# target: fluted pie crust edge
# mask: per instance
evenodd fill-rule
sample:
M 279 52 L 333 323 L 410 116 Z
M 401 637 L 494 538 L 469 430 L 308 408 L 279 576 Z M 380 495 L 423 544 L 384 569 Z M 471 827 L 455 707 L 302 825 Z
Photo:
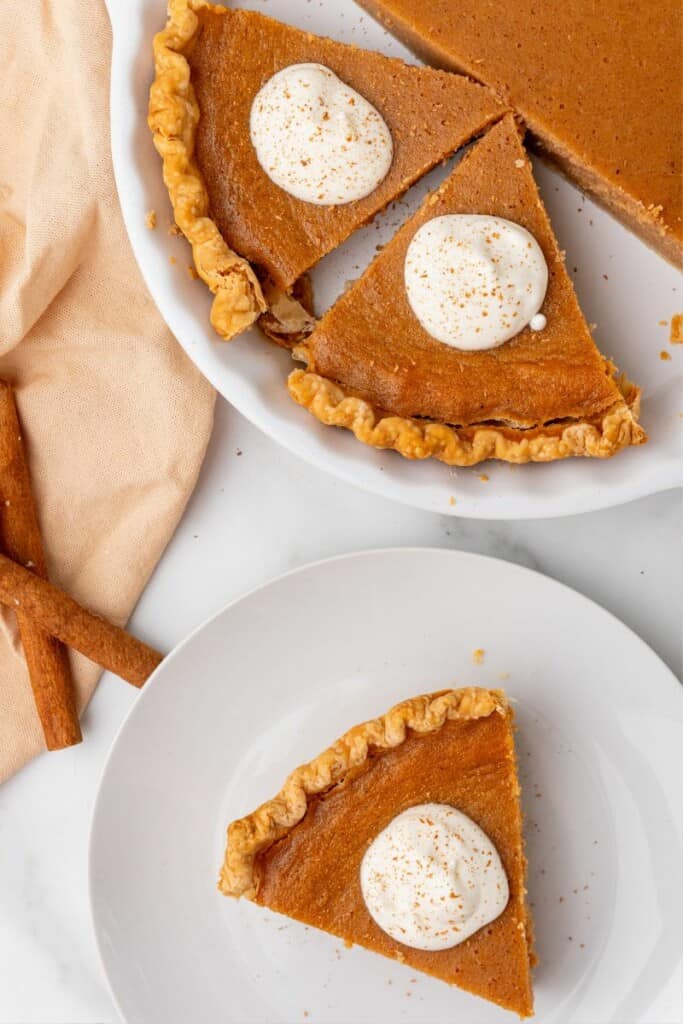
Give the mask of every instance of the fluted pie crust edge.
M 184 51 L 192 41 L 198 28 L 197 10 L 212 6 L 204 0 L 169 0 L 167 25 L 153 39 L 155 78 L 150 91 L 148 123 L 153 135 L 154 144 L 163 161 L 163 176 L 171 201 L 176 223 L 191 245 L 196 271 L 214 295 L 210 317 L 213 327 L 223 339 L 229 340 L 249 327 L 267 308 L 260 284 L 249 262 L 235 253 L 227 244 L 214 221 L 209 216 L 209 198 L 203 178 L 194 158 L 195 143 L 199 109 Z
M 341 782 L 349 771 L 356 769 L 370 758 L 399 746 L 407 738 L 408 730 L 421 734 L 437 732 L 449 719 L 470 720 L 484 718 L 494 713 L 511 714 L 503 691 L 469 687 L 452 690 L 446 690 L 409 699 L 397 704 L 384 715 L 351 728 L 329 748 L 309 762 L 296 768 L 289 776 L 280 792 L 247 816 L 233 822 L 228 827 L 226 852 L 217 887 L 225 895 L 254 899 L 258 892 L 259 880 L 257 866 L 257 857 L 295 827 L 305 816 L 310 798 Z
M 296 369 L 288 377 L 288 389 L 291 397 L 324 424 L 349 429 L 359 441 L 378 449 L 392 449 L 409 459 L 418 460 L 434 458 L 450 466 L 471 466 L 491 458 L 513 463 L 546 462 L 577 456 L 607 458 L 628 446 L 644 443 L 647 437 L 639 422 L 640 390 L 624 378 L 616 380 L 622 397 L 593 421 L 579 420 L 561 420 L 531 428 L 519 428 L 512 424 L 488 423 L 454 426 L 425 419 L 397 416 L 378 409 L 371 403 L 340 385 L 309 370 Z M 305 343 L 294 350 L 296 356 L 308 362 Z

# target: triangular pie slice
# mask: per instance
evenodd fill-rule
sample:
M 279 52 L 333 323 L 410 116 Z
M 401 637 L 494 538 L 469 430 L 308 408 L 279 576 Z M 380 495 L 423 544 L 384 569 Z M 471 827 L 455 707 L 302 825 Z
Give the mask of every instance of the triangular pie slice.
M 352 429 L 360 441 L 381 448 L 392 448 L 409 458 L 435 457 L 451 465 L 471 465 L 492 457 L 514 462 L 555 460 L 573 455 L 605 457 L 647 438 L 638 423 L 639 389 L 616 376 L 615 366 L 598 352 L 577 301 L 513 117 L 507 114 L 468 152 L 442 186 L 431 195 L 351 287 L 324 316 L 313 333 L 294 353 L 308 365 L 290 375 L 289 387 L 292 397 L 326 424 Z M 465 352 L 436 340 L 420 324 L 409 303 L 403 278 L 407 248 L 418 229 L 432 218 L 449 214 L 480 214 L 497 216 L 521 225 L 536 238 L 549 268 L 548 286 L 542 310 L 548 325 L 537 332 L 527 327 L 498 348 Z
M 530 914 L 525 899 L 526 865 L 514 745 L 512 712 L 502 692 L 471 687 L 430 694 L 401 702 L 381 717 L 352 728 L 330 748 L 291 774 L 280 793 L 249 815 L 229 825 L 227 849 L 218 887 L 225 895 L 240 896 L 377 953 L 397 959 L 414 971 L 421 971 L 528 1017 L 534 1011 L 530 969 L 534 962 Z M 470 818 L 495 846 L 507 877 L 510 897 L 501 914 L 458 944 L 439 950 L 419 949 L 396 940 L 380 927 L 366 907 L 360 880 L 361 863 L 370 844 L 399 814 L 424 803 L 447 805 Z M 449 872 L 461 877 L 449 860 Z
M 168 25 L 154 40 L 156 76 L 150 94 L 149 121 L 178 225 L 191 243 L 197 271 L 216 295 L 211 321 L 222 337 L 230 337 L 253 321 L 266 307 L 260 285 L 265 278 L 286 293 L 302 274 L 429 170 L 502 116 L 506 109 L 487 88 L 452 73 L 407 65 L 402 61 L 310 34 L 251 11 L 213 6 L 201 0 L 170 0 Z M 322 63 L 377 108 L 391 131 L 394 157 L 388 174 L 370 196 L 338 206 L 321 206 L 299 200 L 273 183 L 260 165 L 250 138 L 250 111 L 255 96 L 266 81 L 283 68 L 300 63 Z

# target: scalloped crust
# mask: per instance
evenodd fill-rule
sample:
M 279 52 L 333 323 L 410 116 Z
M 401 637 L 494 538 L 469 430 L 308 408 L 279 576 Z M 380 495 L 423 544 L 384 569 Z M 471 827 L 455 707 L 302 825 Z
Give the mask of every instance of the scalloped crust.
M 214 295 L 210 317 L 213 327 L 222 338 L 229 340 L 249 327 L 267 308 L 260 284 L 249 262 L 230 249 L 213 220 L 208 216 L 209 198 L 201 173 L 194 159 L 194 151 L 199 109 L 190 77 L 190 68 L 183 52 L 193 39 L 198 27 L 197 10 L 212 6 L 204 0 L 170 0 L 167 25 L 153 39 L 155 78 L 150 91 L 148 124 L 153 134 L 154 144 L 163 161 L 163 177 L 170 196 L 176 223 L 191 245 L 195 266 L 199 275 Z
M 218 889 L 225 895 L 254 899 L 258 891 L 257 857 L 291 830 L 305 816 L 310 798 L 339 783 L 351 769 L 356 769 L 372 755 L 388 751 L 403 743 L 409 730 L 422 734 L 438 731 L 448 719 L 479 719 L 495 713 L 510 714 L 504 691 L 469 687 L 428 694 L 401 702 L 380 717 L 353 727 L 329 748 L 311 761 L 295 769 L 288 778 L 279 794 L 245 817 L 229 824 L 225 858 L 220 874 Z
M 548 462 L 574 456 L 609 458 L 626 446 L 643 444 L 648 438 L 638 422 L 640 390 L 623 378 L 617 382 L 623 397 L 594 421 L 560 421 L 526 429 L 503 423 L 482 423 L 458 427 L 428 420 L 391 415 L 333 381 L 307 370 L 297 369 L 288 376 L 288 389 L 291 397 L 324 424 L 351 430 L 359 441 L 376 448 L 394 450 L 409 459 L 435 458 L 451 466 L 471 466 L 489 459 L 497 459 L 513 463 Z M 295 357 L 308 362 L 308 349 L 301 344 L 294 352 Z

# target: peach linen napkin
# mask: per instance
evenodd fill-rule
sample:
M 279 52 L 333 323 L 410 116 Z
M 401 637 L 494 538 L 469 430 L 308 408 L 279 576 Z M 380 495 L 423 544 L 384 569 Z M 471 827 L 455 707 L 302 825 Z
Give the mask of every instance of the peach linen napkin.
M 51 578 L 84 604 L 120 624 L 124 624 L 180 518 L 196 480 L 212 427 L 214 393 L 167 330 L 147 293 L 134 260 L 120 215 L 110 160 L 108 110 L 110 27 L 103 3 L 74 0 L 4 0 L 0 52 L 2 143 L 0 150 L 0 375 L 15 386 Z M 13 615 L 4 611 L 0 619 L 0 782 L 45 747 Z M 71 656 L 80 708 L 86 706 L 101 671 L 81 656 Z

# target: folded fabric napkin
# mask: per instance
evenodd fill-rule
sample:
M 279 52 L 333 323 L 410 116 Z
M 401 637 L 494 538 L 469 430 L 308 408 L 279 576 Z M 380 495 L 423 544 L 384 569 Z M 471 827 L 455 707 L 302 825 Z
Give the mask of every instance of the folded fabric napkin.
M 176 526 L 195 483 L 211 431 L 215 395 L 161 321 L 142 281 L 124 231 L 112 174 L 109 145 L 108 94 L 111 38 L 104 4 L 64 0 L 29 4 L 13 0 L 5 3 L 0 50 L 4 142 L 0 148 L 0 376 L 14 385 L 51 578 L 84 604 L 120 624 L 124 623 Z M 0 618 L 0 782 L 45 747 L 13 614 L 3 612 Z M 71 656 L 80 709 L 92 695 L 100 670 L 81 656 Z

